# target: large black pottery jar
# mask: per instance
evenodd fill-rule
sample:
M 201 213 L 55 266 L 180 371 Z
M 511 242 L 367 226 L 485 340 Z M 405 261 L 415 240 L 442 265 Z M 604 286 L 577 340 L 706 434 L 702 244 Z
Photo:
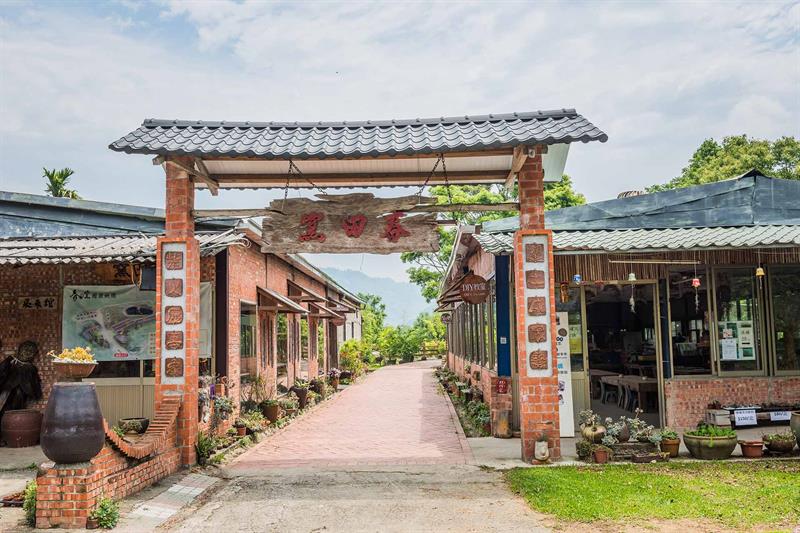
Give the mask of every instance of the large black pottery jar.
M 103 447 L 105 438 L 102 415 L 94 383 L 82 382 L 68 383 L 60 382 L 53 385 L 44 414 L 40 441 L 43 453 L 56 464 L 67 464 L 85 462 L 97 455 Z

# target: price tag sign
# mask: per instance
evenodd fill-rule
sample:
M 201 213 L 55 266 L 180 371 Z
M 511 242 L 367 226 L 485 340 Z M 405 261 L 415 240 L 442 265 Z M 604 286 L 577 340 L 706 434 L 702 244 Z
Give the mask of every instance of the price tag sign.
M 774 422 L 781 421 L 788 421 L 791 417 L 791 413 L 788 411 L 771 411 L 770 414 L 770 421 Z
M 734 410 L 734 418 L 736 426 L 748 426 L 757 425 L 757 420 L 756 411 L 753 409 L 747 409 L 743 410 Z

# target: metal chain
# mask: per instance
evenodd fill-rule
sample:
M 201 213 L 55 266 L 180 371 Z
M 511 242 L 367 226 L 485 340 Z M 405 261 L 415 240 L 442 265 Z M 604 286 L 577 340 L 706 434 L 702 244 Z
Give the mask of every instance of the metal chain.
M 284 212 L 285 203 L 288 198 L 288 192 L 290 184 L 290 180 L 292 172 L 294 165 L 290 158 L 289 164 L 284 192 L 284 197 L 281 206 L 281 212 Z
M 453 203 L 451 191 L 448 177 L 447 172 L 445 158 L 443 152 L 440 157 L 441 157 L 444 178 L 449 205 L 453 205 Z
M 313 187 L 322 194 L 326 194 L 324 190 L 318 186 L 306 176 L 303 173 L 293 162 L 294 161 L 290 160 L 290 168 L 294 168 L 295 172 L 298 174 Z
M 443 163 L 444 159 L 443 154 L 440 154 L 435 164 L 430 172 L 427 176 L 424 182 L 421 186 L 417 194 L 418 198 L 420 198 L 425 188 L 436 171 L 440 163 Z

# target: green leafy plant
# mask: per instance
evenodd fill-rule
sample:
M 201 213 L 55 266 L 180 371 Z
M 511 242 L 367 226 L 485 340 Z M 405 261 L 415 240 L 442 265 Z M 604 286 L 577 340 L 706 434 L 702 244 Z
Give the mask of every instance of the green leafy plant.
M 298 404 L 296 400 L 289 398 L 285 398 L 280 400 L 279 401 L 279 405 L 282 409 L 287 410 L 298 409 Z
M 109 498 L 101 498 L 97 506 L 92 512 L 90 516 L 96 519 L 100 527 L 104 529 L 111 529 L 115 527 L 119 520 L 119 507 L 117 503 Z
M 35 480 L 31 480 L 26 485 L 24 490 L 23 507 L 27 523 L 31 526 L 35 526 L 36 518 L 36 508 L 37 484 Z
M 122 438 L 125 436 L 125 432 L 117 425 L 116 425 L 111 428 L 112 430 L 118 437 Z
M 679 437 L 678 433 L 674 430 L 670 428 L 665 428 L 660 431 L 660 434 L 662 438 L 662 439 L 675 440 L 679 439 Z
M 198 440 L 195 446 L 196 450 L 198 463 L 202 465 L 206 464 L 207 461 L 218 444 L 217 438 L 204 432 L 198 433 Z
M 584 460 L 588 459 L 591 455 L 593 450 L 593 444 L 587 440 L 581 439 L 576 442 L 576 452 L 579 459 Z
M 241 415 L 236 421 L 240 423 L 250 431 L 255 432 L 262 430 L 264 426 L 265 419 L 263 415 L 260 411 L 251 411 Z
M 214 411 L 215 415 L 221 420 L 227 420 L 230 414 L 233 412 L 234 408 L 233 403 L 231 399 L 225 396 L 215 396 L 214 399 Z
M 786 430 L 788 431 L 780 433 L 767 434 L 763 435 L 762 439 L 765 443 L 774 442 L 794 442 L 796 439 L 795 435 L 790 431 Z
M 296 379 L 292 388 L 296 390 L 308 390 L 310 386 L 310 384 L 307 380 L 301 379 Z
M 736 432 L 730 428 L 714 426 L 700 423 L 695 430 L 688 431 L 684 434 L 691 436 L 704 437 L 729 438 L 736 437 Z

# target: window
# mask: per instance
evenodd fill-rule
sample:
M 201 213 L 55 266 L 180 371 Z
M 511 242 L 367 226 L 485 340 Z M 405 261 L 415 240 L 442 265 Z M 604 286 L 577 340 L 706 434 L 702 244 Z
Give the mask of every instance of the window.
M 698 268 L 696 272 L 692 269 L 670 272 L 669 278 L 670 335 L 672 351 L 673 371 L 674 375 L 706 375 L 712 373 L 711 356 L 711 334 L 709 324 L 709 278 L 704 268 Z M 699 287 L 693 287 L 694 279 L 699 280 Z
M 256 315 L 255 306 L 242 302 L 240 305 L 240 333 L 239 337 L 240 353 L 240 369 L 241 375 L 250 375 L 255 376 L 257 372 L 256 343 Z
M 775 368 L 778 373 L 800 373 L 800 266 L 770 267 L 769 279 L 772 307 L 773 327 L 773 341 L 775 356 Z
M 308 379 L 308 373 L 309 351 L 310 347 L 309 340 L 310 337 L 309 332 L 309 323 L 307 317 L 300 320 L 300 344 L 301 352 L 300 375 L 301 379 Z
M 317 352 L 318 370 L 318 374 L 321 375 L 325 373 L 325 326 L 323 321 L 319 321 L 317 325 Z
M 276 326 L 277 330 L 277 373 L 278 377 L 287 375 L 287 366 L 289 346 L 288 343 L 288 327 L 286 314 L 277 314 Z
M 757 343 L 759 336 L 759 328 L 755 283 L 754 268 L 734 268 L 716 269 L 715 274 L 715 293 L 717 316 L 717 345 L 721 372 L 753 372 L 761 370 L 762 366 Z

